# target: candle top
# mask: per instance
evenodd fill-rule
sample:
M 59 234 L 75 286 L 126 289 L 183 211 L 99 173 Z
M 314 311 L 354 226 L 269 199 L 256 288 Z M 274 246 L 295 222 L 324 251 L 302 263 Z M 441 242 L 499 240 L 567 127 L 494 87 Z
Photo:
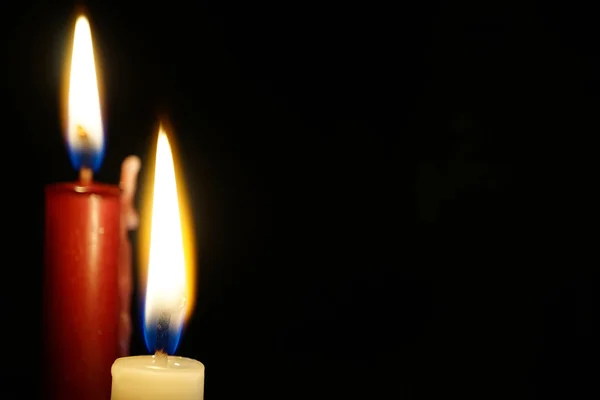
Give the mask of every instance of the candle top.
M 97 183 L 96 182 L 86 185 L 79 182 L 63 182 L 61 183 L 55 183 L 47 185 L 45 189 L 48 192 L 71 192 L 75 194 L 90 195 L 100 195 L 104 197 L 110 196 L 111 197 L 120 197 L 121 193 L 121 188 L 116 185 L 112 185 Z
M 158 366 L 155 363 L 154 356 L 146 355 L 148 356 L 135 356 L 119 358 L 114 363 L 112 367 L 113 373 L 116 369 L 121 372 L 133 372 L 163 374 L 187 374 L 196 375 L 203 372 L 205 367 L 202 363 L 196 360 L 189 358 L 174 356 L 168 356 L 168 363 L 166 368 Z

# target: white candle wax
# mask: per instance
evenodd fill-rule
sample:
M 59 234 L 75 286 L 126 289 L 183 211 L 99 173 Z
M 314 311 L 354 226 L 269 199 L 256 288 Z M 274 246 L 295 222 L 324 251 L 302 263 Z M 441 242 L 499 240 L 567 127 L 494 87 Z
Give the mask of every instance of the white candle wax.
M 112 382 L 111 400 L 162 400 L 166 399 L 173 400 L 203 400 L 205 366 L 198 361 L 189 358 L 169 356 L 167 367 L 158 367 L 153 356 L 133 356 L 116 359 L 111 369 Z

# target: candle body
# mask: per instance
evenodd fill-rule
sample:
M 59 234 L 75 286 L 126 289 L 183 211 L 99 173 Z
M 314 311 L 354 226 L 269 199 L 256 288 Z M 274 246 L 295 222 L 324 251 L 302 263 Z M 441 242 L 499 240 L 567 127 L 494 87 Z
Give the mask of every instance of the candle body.
M 204 394 L 204 377 L 205 369 L 203 364 L 198 361 L 189 358 L 168 356 L 168 367 L 156 367 L 153 356 L 135 356 L 120 358 L 116 360 L 111 369 L 112 377 L 112 385 L 111 400 L 203 400 Z
M 110 367 L 118 355 L 118 323 L 119 319 L 118 270 L 120 235 L 120 189 L 116 186 L 93 184 L 64 183 L 46 186 L 45 195 L 45 265 L 44 294 L 44 344 L 46 361 L 43 373 L 47 384 L 45 393 L 47 398 L 105 400 L 110 397 Z

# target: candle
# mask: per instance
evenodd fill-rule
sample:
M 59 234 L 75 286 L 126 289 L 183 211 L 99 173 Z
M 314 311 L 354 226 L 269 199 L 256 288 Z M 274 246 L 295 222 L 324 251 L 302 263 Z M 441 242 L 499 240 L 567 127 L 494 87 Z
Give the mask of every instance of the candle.
M 143 400 L 159 399 L 182 400 L 203 399 L 204 383 L 204 367 L 202 363 L 188 358 L 169 356 L 176 351 L 185 317 L 189 314 L 191 307 L 192 282 L 190 278 L 191 267 L 184 246 L 184 239 L 175 171 L 171 148 L 167 135 L 161 126 L 159 131 L 156 153 L 152 206 L 149 255 L 144 316 L 145 322 L 144 329 L 146 345 L 153 355 L 119 358 L 112 366 L 112 400 Z
M 87 18 L 79 17 L 75 25 L 69 80 L 67 129 L 66 136 L 72 163 L 80 175 L 78 182 L 50 184 L 45 188 L 45 265 L 44 294 L 44 334 L 46 397 L 65 399 L 107 399 L 110 395 L 111 380 L 110 367 L 118 355 L 118 323 L 119 319 L 118 268 L 120 238 L 120 188 L 115 185 L 106 185 L 93 182 L 93 173 L 101 165 L 104 144 L 103 130 L 91 32 Z
M 167 357 L 168 366 L 164 367 L 157 366 L 157 356 L 134 356 L 120 358 L 115 361 L 112 368 L 113 382 L 111 400 L 150 400 L 154 399 L 161 400 L 167 399 L 172 400 L 202 400 L 204 387 L 204 367 L 202 363 L 192 359 L 181 357 Z

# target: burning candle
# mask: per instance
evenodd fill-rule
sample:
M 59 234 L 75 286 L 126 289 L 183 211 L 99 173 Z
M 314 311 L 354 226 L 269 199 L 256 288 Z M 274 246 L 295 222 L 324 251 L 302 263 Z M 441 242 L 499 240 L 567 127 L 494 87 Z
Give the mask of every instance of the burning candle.
M 69 78 L 68 111 L 66 137 L 72 163 L 80 175 L 78 182 L 50 184 L 45 188 L 45 238 L 44 329 L 46 366 L 44 373 L 47 383 L 45 395 L 49 398 L 71 399 L 107 399 L 110 395 L 110 366 L 118 356 L 118 323 L 119 319 L 118 270 L 120 235 L 120 188 L 115 185 L 106 185 L 93 182 L 93 172 L 99 168 L 103 158 L 104 140 L 92 38 L 88 19 L 79 16 L 75 26 Z
M 161 127 L 159 132 L 156 153 L 152 207 L 149 256 L 144 317 L 145 321 L 144 327 L 145 339 L 148 349 L 154 355 L 118 358 L 112 366 L 112 400 L 149 400 L 154 399 L 187 400 L 203 400 L 204 384 L 204 365 L 193 359 L 171 356 L 176 350 L 185 318 L 191 310 L 191 292 L 192 283 L 189 275 L 192 270 L 184 248 L 184 240 L 175 171 L 171 148 L 167 135 Z

